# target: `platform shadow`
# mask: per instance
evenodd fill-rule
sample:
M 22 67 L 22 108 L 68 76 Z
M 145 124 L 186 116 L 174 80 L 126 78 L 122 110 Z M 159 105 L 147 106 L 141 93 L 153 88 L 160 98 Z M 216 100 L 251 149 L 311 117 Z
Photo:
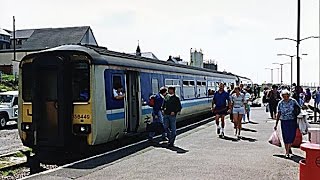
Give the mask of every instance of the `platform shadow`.
M 221 139 L 230 141 L 235 142 L 236 142 L 240 141 L 236 138 L 234 138 L 229 136 L 226 136 L 222 137 L 218 137 Z
M 246 141 L 252 142 L 256 142 L 258 140 L 254 138 L 252 138 L 241 136 L 240 139 Z
M 183 154 L 189 152 L 189 150 L 186 150 L 177 146 L 172 147 L 168 147 L 168 144 L 166 143 L 158 144 L 160 143 L 155 143 L 154 142 L 153 147 L 164 148 L 175 152 L 179 154 Z
M 282 155 L 276 154 L 272 156 L 280 158 L 290 160 L 296 163 L 299 163 L 300 161 L 300 160 L 304 159 L 304 158 L 298 155 L 293 154 L 290 158 L 288 158 L 284 155 Z
M 109 164 L 122 158 L 124 158 L 138 152 L 142 152 L 150 150 L 149 147 L 155 146 L 159 146 L 163 148 L 165 148 L 169 150 L 174 151 L 179 154 L 183 154 L 189 152 L 189 151 L 179 147 L 163 147 L 165 144 L 160 146 L 158 142 L 162 141 L 160 135 L 154 138 L 154 142 L 149 142 L 146 138 L 147 133 L 144 133 L 142 140 L 140 137 L 134 138 L 135 140 L 124 143 L 120 141 L 111 142 L 104 145 L 98 149 L 105 147 L 104 152 L 110 151 L 104 154 L 97 155 L 88 159 L 80 161 L 72 165 L 68 166 L 68 168 L 79 169 L 94 169 L 100 167 L 106 166 Z M 212 118 L 207 120 L 200 123 L 185 126 L 177 130 L 177 135 L 182 134 L 212 121 Z M 111 148 L 106 145 L 111 144 L 120 149 Z
M 250 121 L 247 123 L 252 124 L 260 124 L 258 122 Z
M 243 128 L 241 129 L 242 131 L 253 132 L 257 132 L 257 130 L 246 128 L 241 127 Z

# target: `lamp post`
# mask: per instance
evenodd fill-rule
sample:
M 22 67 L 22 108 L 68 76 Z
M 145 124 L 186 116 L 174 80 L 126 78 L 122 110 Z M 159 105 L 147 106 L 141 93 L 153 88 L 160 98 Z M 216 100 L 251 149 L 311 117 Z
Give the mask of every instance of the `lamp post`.
M 280 83 L 280 68 L 273 68 L 277 70 L 277 82 Z
M 267 69 L 271 70 L 271 84 L 273 84 L 273 70 L 275 69 L 271 68 L 264 68 Z
M 290 84 L 291 82 L 290 87 L 291 87 L 293 83 L 293 57 L 297 56 L 295 55 L 281 54 L 277 54 L 277 56 L 286 56 L 290 57 L 291 71 L 291 77 Z M 304 53 L 306 54 L 301 54 L 305 56 L 309 54 Z
M 290 62 L 285 62 L 287 63 L 273 63 L 271 64 L 276 64 L 280 65 L 281 75 L 281 81 L 280 83 L 282 86 L 283 82 L 283 65 L 288 64 L 290 64 Z
M 296 54 L 297 60 L 297 86 L 300 86 L 300 63 L 299 50 L 299 46 L 300 42 L 311 38 L 319 38 L 319 36 L 311 36 L 301 39 L 300 38 L 300 30 L 299 26 L 300 22 L 300 0 L 298 0 L 298 5 L 299 3 L 298 8 L 298 38 L 297 40 L 290 38 L 285 38 L 287 37 L 281 38 L 275 38 L 275 40 L 288 40 L 295 41 L 297 44 L 297 56 Z

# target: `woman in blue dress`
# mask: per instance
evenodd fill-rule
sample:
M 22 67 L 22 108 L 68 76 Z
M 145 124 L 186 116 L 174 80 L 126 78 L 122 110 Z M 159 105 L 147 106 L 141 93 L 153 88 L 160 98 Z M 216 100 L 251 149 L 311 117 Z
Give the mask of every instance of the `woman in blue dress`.
M 300 108 L 300 107 L 298 103 L 295 99 L 291 98 L 290 97 L 290 92 L 287 90 L 283 90 L 281 94 L 283 99 L 279 102 L 278 107 L 278 112 L 276 122 L 274 129 L 277 130 L 277 128 L 279 120 L 281 120 L 281 125 L 282 135 L 285 146 L 286 153 L 285 156 L 289 158 L 291 150 L 291 146 L 295 138 L 297 126 L 297 122 L 294 111 L 296 105 Z

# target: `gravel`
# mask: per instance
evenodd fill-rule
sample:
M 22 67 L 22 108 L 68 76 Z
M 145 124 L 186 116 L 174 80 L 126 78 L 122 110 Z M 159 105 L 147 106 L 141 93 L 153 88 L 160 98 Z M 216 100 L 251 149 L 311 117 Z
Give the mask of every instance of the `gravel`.
M 27 148 L 25 147 L 24 147 L 20 139 L 18 132 L 17 126 L 15 122 L 8 125 L 5 129 L 1 129 L 0 132 L 0 155 L 9 153 L 17 151 L 17 150 Z
M 22 178 L 30 175 L 30 169 L 26 167 L 22 167 L 14 170 L 10 170 L 6 172 L 0 172 L 0 180 L 13 180 Z M 43 170 L 44 171 L 57 168 L 59 166 L 55 165 L 49 165 L 41 164 L 41 167 Z

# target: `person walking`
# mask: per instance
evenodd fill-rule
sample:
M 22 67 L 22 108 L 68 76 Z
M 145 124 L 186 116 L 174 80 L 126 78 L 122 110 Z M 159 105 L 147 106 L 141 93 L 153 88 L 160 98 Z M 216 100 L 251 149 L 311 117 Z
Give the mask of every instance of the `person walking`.
M 169 143 L 168 146 L 170 147 L 174 147 L 174 143 L 176 136 L 176 117 L 179 112 L 180 112 L 182 108 L 180 100 L 178 96 L 176 96 L 175 91 L 175 87 L 169 87 L 168 90 L 168 94 L 166 97 L 164 104 L 164 118 L 165 130 L 169 139 Z
M 269 105 L 269 107 L 270 115 L 272 119 L 276 119 L 277 107 L 278 103 L 280 100 L 281 99 L 280 94 L 278 90 L 278 87 L 275 85 L 273 85 L 272 88 L 271 92 L 270 90 L 267 96 L 268 101 Z
M 316 107 L 319 108 L 320 100 L 320 86 L 318 87 L 317 88 L 313 93 L 313 98 L 316 104 Z
M 290 97 L 290 92 L 287 90 L 283 90 L 281 93 L 283 99 L 279 102 L 278 107 L 278 112 L 275 125 L 274 130 L 277 130 L 277 128 L 279 120 L 281 121 L 281 125 L 282 135 L 285 146 L 285 155 L 288 159 L 290 157 L 291 147 L 296 135 L 297 125 L 297 119 L 295 111 L 296 108 L 301 108 L 296 100 Z
M 219 136 L 220 137 L 224 137 L 224 133 L 225 123 L 224 118 L 225 120 L 225 115 L 227 115 L 228 111 L 229 110 L 231 105 L 230 102 L 230 98 L 229 93 L 224 90 L 224 84 L 222 83 L 219 84 L 219 89 L 214 95 L 212 102 L 212 111 L 215 115 L 215 119 L 217 128 L 217 133 Z M 221 117 L 221 128 L 219 120 Z
M 240 93 L 240 87 L 236 86 L 234 90 L 234 94 L 232 94 L 231 98 L 231 102 L 233 110 L 233 118 L 235 130 L 235 136 L 237 136 L 237 139 L 240 140 L 240 137 L 242 125 L 241 126 L 242 117 L 245 113 L 246 109 L 245 111 L 246 102 L 245 99 L 245 95 L 242 93 Z
M 252 102 L 252 96 L 249 92 L 251 91 L 246 91 L 245 95 L 244 93 L 245 97 L 245 101 L 247 102 L 245 108 L 246 112 L 243 116 L 243 122 L 245 123 L 250 122 L 250 109 L 251 109 L 250 105 Z M 247 118 L 247 122 L 246 120 Z
M 167 89 L 165 87 L 161 87 L 159 91 L 160 92 L 156 94 L 154 98 L 154 104 L 152 114 L 153 119 L 152 123 L 159 123 L 160 127 L 161 125 L 163 130 L 164 128 L 164 121 L 162 112 L 162 108 L 164 104 L 164 100 L 167 93 Z M 148 137 L 149 141 L 152 141 L 155 134 L 155 132 L 151 132 L 153 131 L 149 132 L 149 136 Z M 162 132 L 162 140 L 166 140 L 166 137 L 165 132 L 166 131 Z
M 231 95 L 233 94 L 234 86 L 234 84 L 232 83 L 229 90 L 228 91 L 229 95 L 229 99 L 231 99 Z M 230 110 L 231 114 L 230 112 L 230 117 L 229 117 L 231 122 L 233 123 L 233 118 L 232 107 Z
M 306 88 L 305 97 L 305 101 L 304 99 L 305 103 L 309 103 L 311 99 L 312 95 L 310 88 Z

